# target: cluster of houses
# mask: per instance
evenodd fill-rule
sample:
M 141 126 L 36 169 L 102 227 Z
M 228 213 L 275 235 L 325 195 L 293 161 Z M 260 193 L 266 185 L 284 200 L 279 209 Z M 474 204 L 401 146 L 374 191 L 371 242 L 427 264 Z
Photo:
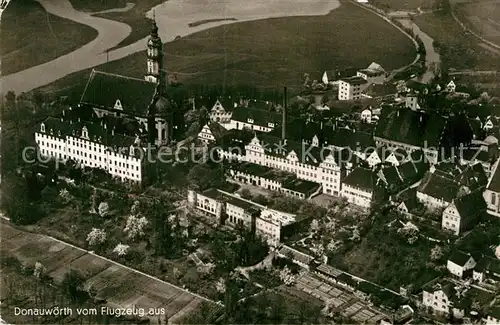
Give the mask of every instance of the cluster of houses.
M 211 122 L 204 126 L 198 138 L 208 144 L 221 144 L 220 140 L 230 130 L 249 130 L 252 134 L 252 139 L 240 144 L 240 150 L 236 151 L 219 145 L 219 153 L 224 157 L 242 164 L 230 174 L 241 182 L 276 191 L 284 191 L 287 187 L 278 175 L 286 175 L 305 182 L 301 190 L 296 191 L 296 197 L 306 198 L 319 193 L 346 198 L 348 202 L 367 209 L 378 199 L 387 198 L 403 212 L 408 213 L 421 205 L 442 215 L 442 228 L 458 234 L 471 227 L 484 211 L 499 216 L 500 198 L 500 170 L 498 166 L 498 139 L 493 131 L 497 130 L 496 117 L 489 117 L 477 132 L 477 119 L 464 116 L 444 116 L 434 112 L 425 111 L 406 101 L 398 105 L 387 105 L 382 108 L 373 132 L 359 130 L 347 124 L 316 123 L 299 120 L 289 120 L 286 107 L 281 107 L 282 115 L 271 109 L 254 108 L 251 101 L 243 105 L 237 103 L 229 104 L 230 109 L 226 110 L 221 100 L 217 100 L 210 113 Z M 457 130 L 472 133 L 472 139 L 468 139 L 470 147 L 458 147 Z M 405 94 L 409 97 L 423 90 L 412 82 Z M 443 87 L 447 91 L 454 91 L 454 82 Z M 237 133 L 232 133 L 231 137 L 237 138 Z M 482 134 L 490 134 L 481 139 Z M 263 102 L 261 106 L 271 104 Z
M 484 320 L 487 324 L 500 324 L 500 307 L 496 301 L 495 286 L 500 280 L 500 260 L 479 254 L 475 255 L 459 251 L 455 251 L 449 257 L 447 263 L 447 269 L 451 276 L 450 278 L 438 279 L 427 284 L 423 290 L 422 301 L 422 305 L 427 308 L 433 313 L 444 316 L 451 316 L 459 319 L 466 318 L 474 322 L 481 311 L 486 316 Z

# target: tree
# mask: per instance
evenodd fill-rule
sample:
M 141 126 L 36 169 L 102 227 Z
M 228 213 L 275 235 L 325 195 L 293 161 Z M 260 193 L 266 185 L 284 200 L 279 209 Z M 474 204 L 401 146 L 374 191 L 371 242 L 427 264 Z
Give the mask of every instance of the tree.
M 63 203 L 69 203 L 72 199 L 73 198 L 72 196 L 67 189 L 62 189 L 61 191 L 60 189 L 59 196 L 60 198 Z
M 29 187 L 25 178 L 12 175 L 10 175 L 2 180 L 1 188 L 2 192 L 2 196 L 1 205 L 6 214 L 14 224 L 30 224 L 41 218 L 41 212 L 32 195 Z M 31 190 L 33 190 L 32 186 Z
M 108 215 L 109 211 L 109 204 L 106 202 L 102 202 L 99 204 L 98 211 L 99 215 L 102 217 L 104 217 Z
M 313 219 L 315 220 L 311 220 L 313 221 L 311 222 L 309 231 L 312 233 L 315 233 L 319 231 L 320 229 L 319 221 L 317 219 Z
M 148 222 L 146 218 L 144 217 L 140 217 L 132 215 L 130 216 L 129 216 L 126 223 L 126 227 L 124 228 L 124 232 L 127 233 L 129 239 L 134 240 L 140 237 L 144 236 L 144 228 L 147 226 Z
M 292 285 L 295 281 L 295 277 L 287 266 L 285 266 L 279 273 L 281 281 L 286 285 Z
M 87 236 L 87 241 L 90 247 L 91 246 L 95 246 L 103 244 L 106 240 L 107 235 L 106 234 L 104 230 L 96 228 L 93 228 L 89 233 Z
M 39 279 L 43 279 L 46 275 L 47 270 L 40 262 L 36 262 L 35 265 L 33 275 Z
M 439 260 L 443 255 L 443 251 L 441 247 L 437 245 L 432 248 L 430 258 L 434 261 Z
M 80 273 L 75 270 L 70 270 L 64 277 L 61 283 L 61 288 L 64 293 L 70 298 L 72 302 L 80 302 L 85 300 L 89 297 L 84 290 L 85 279 Z
M 130 247 L 129 245 L 125 245 L 120 243 L 113 249 L 113 253 L 114 253 L 121 257 L 126 255 Z

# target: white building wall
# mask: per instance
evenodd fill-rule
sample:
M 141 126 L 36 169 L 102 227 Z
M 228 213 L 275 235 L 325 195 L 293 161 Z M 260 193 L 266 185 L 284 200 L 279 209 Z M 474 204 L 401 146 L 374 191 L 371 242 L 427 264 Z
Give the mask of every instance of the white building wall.
M 422 301 L 424 306 L 431 307 L 434 311 L 448 314 L 450 311 L 450 306 L 448 298 L 444 293 L 444 292 L 440 290 L 435 292 L 431 292 L 423 291 L 423 301 Z
M 442 229 L 452 231 L 455 235 L 459 235 L 460 233 L 460 229 L 461 219 L 460 215 L 454 205 L 453 204 L 449 206 L 443 211 L 442 222 Z
M 341 196 L 346 198 L 348 202 L 365 208 L 370 208 L 372 200 L 373 200 L 373 193 L 364 191 L 364 190 L 357 188 L 352 187 L 346 184 L 343 184 L 343 187 L 341 192 Z
M 35 140 L 42 155 L 45 156 L 63 160 L 72 159 L 87 167 L 96 168 L 100 168 L 112 175 L 124 180 L 129 180 L 139 182 L 143 181 L 144 165 L 143 160 L 134 156 L 109 151 L 105 146 L 99 143 L 80 138 L 70 136 L 62 138 L 48 134 L 47 132 L 43 133 L 35 132 Z M 117 148 L 124 153 L 129 150 L 126 148 Z

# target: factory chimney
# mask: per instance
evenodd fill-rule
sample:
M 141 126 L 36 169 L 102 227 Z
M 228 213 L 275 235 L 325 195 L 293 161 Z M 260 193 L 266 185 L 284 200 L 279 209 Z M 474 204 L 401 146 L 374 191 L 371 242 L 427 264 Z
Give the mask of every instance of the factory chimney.
M 286 140 L 286 135 L 287 117 L 288 104 L 287 101 L 287 88 L 285 85 L 284 89 L 283 100 L 282 120 L 282 140 Z

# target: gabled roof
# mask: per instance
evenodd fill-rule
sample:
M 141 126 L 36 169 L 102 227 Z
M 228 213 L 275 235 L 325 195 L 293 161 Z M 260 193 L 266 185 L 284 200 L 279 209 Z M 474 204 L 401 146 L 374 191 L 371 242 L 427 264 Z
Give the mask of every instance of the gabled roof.
M 457 250 L 453 252 L 452 253 L 448 259 L 450 261 L 457 265 L 461 266 L 465 266 L 465 265 L 469 260 L 471 257 L 471 255 L 463 252 Z
M 134 78 L 92 70 L 92 71 L 80 101 L 83 104 L 87 104 L 97 108 L 113 109 L 118 99 L 119 100 L 124 112 L 141 116 L 146 116 L 148 112 L 148 108 L 154 99 L 157 85 L 145 80 Z
M 38 125 L 37 132 L 40 132 L 40 128 L 43 123 L 45 126 L 45 133 L 57 137 L 64 138 L 68 136 L 75 137 L 81 137 L 85 127 L 87 131 L 89 141 L 102 144 L 111 150 L 115 150 L 115 147 L 122 154 L 126 154 L 126 151 L 122 148 L 128 148 L 131 146 L 138 147 L 138 141 L 142 134 L 130 135 L 117 133 L 118 131 L 116 127 L 109 126 L 101 119 L 94 121 L 80 121 L 76 122 L 58 119 L 59 118 L 49 117 Z
M 213 135 L 216 140 L 218 139 L 222 139 L 228 132 L 223 126 L 216 122 L 213 121 L 209 123 L 208 126 L 212 135 Z
M 249 119 L 253 119 L 253 124 L 268 127 L 268 123 L 272 123 L 277 124 L 281 121 L 281 116 L 274 111 L 268 110 L 264 110 L 248 107 L 238 107 L 233 111 L 232 120 L 247 123 Z
M 438 148 L 441 143 L 446 124 L 446 119 L 439 115 L 413 111 L 408 109 L 397 109 L 392 111 L 384 109 L 378 123 L 375 132 L 375 136 L 385 139 L 416 146 L 421 147 L 425 146 Z
M 343 181 L 343 184 L 346 185 L 357 188 L 367 191 L 372 192 L 374 191 L 374 179 L 373 181 L 374 176 L 372 170 L 360 167 L 355 167 L 353 171 L 346 176 Z
M 287 189 L 307 195 L 313 191 L 317 190 L 320 186 L 318 183 L 301 179 L 297 179 L 293 180 L 290 180 L 286 182 L 281 186 L 286 189 Z
M 360 150 L 364 151 L 369 148 L 375 148 L 375 142 L 372 135 L 369 133 L 353 130 L 346 128 L 337 128 L 329 138 L 325 139 L 328 145 L 331 145 L 342 148 L 348 148 L 354 151 Z
M 417 191 L 437 199 L 441 199 L 446 202 L 452 202 L 453 199 L 457 197 L 460 187 L 457 182 L 453 181 L 454 180 L 442 176 L 436 173 L 431 173 L 429 170 L 425 175 L 420 184 Z
M 484 257 L 480 258 L 475 268 L 475 270 L 482 272 L 492 272 L 498 274 L 500 274 L 500 260 L 486 256 L 482 256 Z
M 340 79 L 340 80 L 350 84 L 351 85 L 360 85 L 368 83 L 366 82 L 368 81 L 361 77 L 353 76 L 355 77 L 344 78 Z
M 483 188 L 487 185 L 487 178 L 483 168 L 480 163 L 478 163 L 472 166 L 468 165 L 466 169 L 462 171 L 462 173 L 455 179 L 460 185 L 467 186 L 469 189 L 474 190 L 478 189 Z
M 487 185 L 487 189 L 494 192 L 500 193 L 500 167 L 499 169 L 500 162 L 500 158 L 495 164 L 494 171 L 493 169 L 492 175 Z

